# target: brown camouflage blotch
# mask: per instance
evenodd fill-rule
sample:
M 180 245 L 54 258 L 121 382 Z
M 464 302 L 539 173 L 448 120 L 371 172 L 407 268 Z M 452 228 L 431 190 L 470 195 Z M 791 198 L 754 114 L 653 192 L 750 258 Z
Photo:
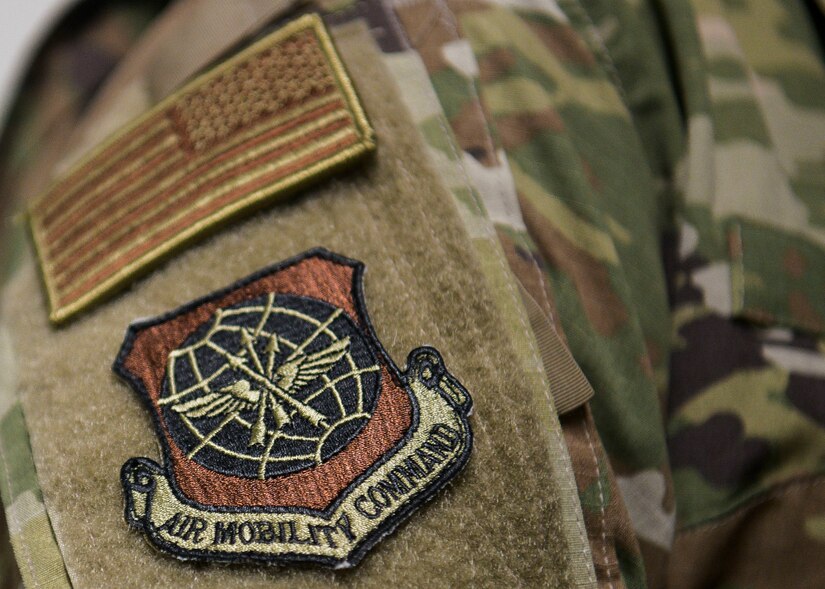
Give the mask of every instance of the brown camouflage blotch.
M 644 353 L 638 357 L 638 362 L 640 367 L 642 371 L 649 380 L 654 380 L 655 375 L 654 372 L 651 359 L 648 353 Z
M 622 552 L 632 558 L 641 559 L 641 552 L 625 505 L 622 500 L 613 471 L 595 427 L 589 407 L 586 405 L 559 417 L 570 456 L 576 482 L 580 496 L 592 486 L 600 484 L 600 468 L 605 468 L 609 489 L 601 490 L 597 497 L 607 500 L 603 510 L 582 509 L 599 588 L 611 588 L 617 589 L 625 587 L 620 572 L 616 550 L 621 547 Z
M 790 247 L 785 250 L 783 257 L 783 267 L 786 273 L 792 278 L 798 279 L 803 277 L 807 270 L 807 261 L 803 255 L 796 248 Z
M 583 172 L 587 180 L 589 185 L 593 188 L 595 192 L 601 192 L 603 188 L 603 184 L 599 177 L 598 177 L 589 161 L 581 157 L 580 161 Z
M 794 290 L 788 294 L 788 308 L 793 318 L 801 324 L 814 331 L 821 332 L 825 327 L 825 322 L 822 317 L 815 309 L 805 293 L 801 291 Z
M 773 324 L 777 322 L 776 316 L 773 312 L 769 311 L 763 307 L 753 305 L 742 310 L 742 317 L 743 317 L 759 325 L 765 326 Z
M 529 26 L 551 52 L 562 60 L 588 68 L 597 64 L 592 53 L 582 41 L 581 36 L 574 30 L 568 26 L 562 25 L 549 25 L 533 21 L 528 21 Z
M 488 129 L 484 112 L 479 102 L 466 102 L 462 106 L 458 114 L 452 118 L 449 122 L 458 143 L 462 150 L 470 154 L 483 165 L 487 167 L 496 166 L 499 162 L 492 139 L 487 132 Z
M 725 235 L 727 243 L 729 254 L 732 260 L 741 261 L 743 256 L 743 248 L 742 243 L 741 230 L 739 225 L 734 224 L 731 228 L 728 229 Z
M 668 575 L 668 589 L 702 589 L 726 585 L 751 589 L 802 588 L 825 588 L 825 566 L 821 565 L 825 544 L 811 537 L 806 528 L 811 518 L 825 518 L 825 478 L 819 477 L 798 479 L 762 495 L 745 506 L 724 518 L 678 533 L 673 548 Z
M 502 145 L 506 149 L 514 149 L 530 142 L 538 135 L 545 132 L 558 133 L 564 131 L 564 123 L 558 112 L 553 109 L 547 109 L 541 112 L 525 113 L 514 115 L 497 116 L 496 120 L 497 128 Z
M 666 483 L 665 490 L 665 495 L 663 498 L 662 505 L 665 511 L 669 513 L 674 513 L 676 510 L 676 500 L 674 484 L 673 483 L 672 470 L 669 462 L 668 462 L 659 469 L 663 474 Z
M 532 253 L 517 245 L 506 232 L 497 227 L 496 232 L 511 271 L 519 282 L 548 316 L 552 319 L 558 316 L 552 288 L 544 272 Z M 567 343 L 560 323 L 554 322 L 554 326 L 564 342 Z
M 647 589 L 664 589 L 666 586 L 668 570 L 668 566 L 671 554 L 660 546 L 654 543 L 648 541 L 643 538 L 639 538 L 639 546 L 644 565 L 647 583 Z
M 599 334 L 609 337 L 627 323 L 628 315 L 626 307 L 612 286 L 607 268 L 567 239 L 546 219 L 533 206 L 528 199 L 519 194 L 519 200 L 526 225 L 536 240 L 540 251 L 548 263 L 558 268 L 572 280 L 578 293 L 588 321 Z
M 478 58 L 479 76 L 479 81 L 483 84 L 487 84 L 492 83 L 509 74 L 511 70 L 516 64 L 516 58 L 512 51 L 508 48 L 497 48 Z
M 441 8 L 432 0 L 417 0 L 410 2 L 396 4 L 395 10 L 405 32 L 410 45 L 418 52 L 427 70 L 431 74 L 449 67 L 442 52 L 442 47 L 446 44 L 457 39 L 456 31 L 449 26 L 450 21 L 448 17 L 441 15 Z
M 453 16 L 433 0 L 417 0 L 412 2 L 396 5 L 395 10 L 409 42 L 422 59 L 429 74 L 434 74 L 450 67 L 443 54 L 443 46 L 459 39 L 458 23 Z M 453 116 L 449 122 L 461 149 L 470 154 L 485 166 L 493 166 L 499 164 L 493 141 L 488 132 L 487 118 L 480 103 L 469 99 L 461 108 L 458 114 Z
M 667 356 L 662 350 L 659 344 L 649 339 L 645 339 L 645 348 L 649 357 L 650 362 L 652 366 L 662 366 L 667 360 Z

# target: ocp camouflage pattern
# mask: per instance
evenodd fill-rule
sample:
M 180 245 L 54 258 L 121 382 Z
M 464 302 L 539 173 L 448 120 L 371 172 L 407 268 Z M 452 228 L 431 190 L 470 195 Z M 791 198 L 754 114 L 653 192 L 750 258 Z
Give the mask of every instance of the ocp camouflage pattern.
M 565 341 L 596 393 L 589 403 L 562 415 L 555 474 L 568 499 L 566 539 L 580 586 L 619 587 L 816 587 L 825 585 L 820 555 L 825 548 L 825 242 L 825 83 L 821 4 L 799 0 L 373 0 L 324 3 L 327 23 L 365 18 L 426 144 L 433 167 L 450 190 L 486 275 L 503 306 L 510 285 L 494 269 L 507 266 L 515 284 L 530 296 Z M 66 71 L 48 85 L 30 78 L 17 103 L 14 123 L 5 134 L 4 183 L 25 199 L 26 181 L 62 130 L 52 112 L 82 110 L 82 97 L 93 90 L 88 69 Z M 3 468 L 3 499 L 17 553 L 30 542 L 49 544 L 59 560 L 27 447 L 24 415 L 5 386 L 7 416 L 0 425 L 1 450 L 19 463 Z M 138 18 L 134 2 L 113 5 L 115 22 L 138 22 L 123 39 L 132 39 L 158 7 L 150 2 Z M 522 330 L 524 309 L 510 308 L 502 323 L 514 336 Z M 24 494 L 40 523 L 24 528 L 17 524 Z M 67 59 L 72 50 L 58 43 L 48 49 L 52 60 Z M 92 37 L 86 42 L 99 49 L 110 36 Z M 14 491 L 11 481 L 26 481 L 26 493 Z M 90 21 L 98 32 L 105 30 L 104 20 Z M 38 571 L 21 571 L 29 581 Z

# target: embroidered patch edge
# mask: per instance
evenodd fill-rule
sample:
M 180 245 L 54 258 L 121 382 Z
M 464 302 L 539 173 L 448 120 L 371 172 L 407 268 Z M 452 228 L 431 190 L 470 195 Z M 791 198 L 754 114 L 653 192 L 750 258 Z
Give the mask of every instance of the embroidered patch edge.
M 164 459 L 162 466 L 146 458 L 130 458 L 120 471 L 125 500 L 124 516 L 129 526 L 142 531 L 155 547 L 180 559 L 221 562 L 263 562 L 269 564 L 308 562 L 336 568 L 354 567 L 379 541 L 391 533 L 417 509 L 436 495 L 468 462 L 473 443 L 468 417 L 472 411 L 472 399 L 464 387 L 447 371 L 439 352 L 430 346 L 417 347 L 409 353 L 404 371 L 399 369 L 380 342 L 367 314 L 362 283 L 364 265 L 319 247 L 269 267 L 163 315 L 131 324 L 113 367 L 114 371 L 136 392 L 151 413 L 156 435 L 160 436 Z M 364 321 L 363 329 L 384 364 L 401 384 L 411 401 L 414 415 L 410 427 L 400 440 L 347 487 L 327 508 L 320 510 L 297 508 L 226 508 L 200 504 L 186 497 L 177 485 L 170 464 L 170 449 L 165 438 L 158 434 L 162 426 L 143 382 L 125 367 L 124 362 L 131 352 L 138 334 L 144 329 L 161 324 L 208 303 L 214 302 L 262 278 L 276 273 L 307 259 L 317 257 L 354 268 L 352 291 L 357 310 Z M 173 500 L 217 529 L 218 521 L 230 522 L 240 514 L 259 521 L 282 515 L 325 518 L 330 522 L 341 522 L 341 512 L 346 516 L 346 528 L 357 531 L 356 540 L 350 549 L 329 554 L 314 554 L 297 551 L 276 553 L 252 550 L 220 553 L 208 550 L 196 550 L 171 543 L 159 533 L 146 513 L 140 515 L 135 503 L 143 502 L 144 509 L 152 503 L 154 495 L 164 483 L 169 487 L 162 493 L 170 493 Z M 426 480 L 413 492 L 395 504 L 399 507 L 365 532 L 357 524 L 367 519 L 353 517 L 352 498 L 372 480 L 382 481 L 381 469 L 387 469 L 410 445 L 427 443 L 432 433 L 423 431 L 420 400 L 428 395 L 440 398 L 460 426 L 460 438 L 453 454 L 435 476 Z M 417 370 L 434 359 L 439 369 L 438 378 L 426 386 Z M 317 541 L 321 533 L 308 522 L 303 534 Z M 296 528 L 294 522 L 290 531 L 294 536 Z
M 47 295 L 50 321 L 58 326 L 128 285 L 129 281 L 144 275 L 170 256 L 206 234 L 217 231 L 240 216 L 285 197 L 369 155 L 376 149 L 375 133 L 363 109 L 351 79 L 320 16 L 316 14 L 308 14 L 294 20 L 183 86 L 139 117 L 116 132 L 76 163 L 28 207 L 27 226 L 35 251 L 41 278 Z M 359 139 L 356 143 L 338 151 L 333 155 L 281 180 L 246 194 L 242 198 L 185 228 L 161 244 L 123 266 L 70 302 L 61 305 L 60 290 L 55 284 L 52 265 L 44 239 L 46 234 L 36 210 L 62 182 L 97 158 L 124 136 L 138 128 L 152 117 L 175 105 L 183 96 L 213 80 L 267 48 L 272 47 L 293 35 L 304 30 L 312 30 L 335 76 L 335 83 L 352 118 Z

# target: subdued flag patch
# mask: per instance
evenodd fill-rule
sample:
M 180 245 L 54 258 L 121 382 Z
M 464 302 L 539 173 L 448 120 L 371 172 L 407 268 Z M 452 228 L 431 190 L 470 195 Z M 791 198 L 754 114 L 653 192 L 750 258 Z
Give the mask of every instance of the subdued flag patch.
M 467 419 L 473 402 L 464 387 L 447 371 L 439 351 L 427 346 L 410 351 L 404 371 L 398 368 L 381 345 L 369 321 L 363 297 L 362 264 L 318 248 L 267 269 L 161 317 L 131 324 L 113 369 L 136 391 L 151 413 L 163 451 L 163 466 L 147 458 L 131 458 L 121 469 L 126 522 L 143 532 L 154 546 L 181 559 L 216 561 L 310 562 L 337 567 L 353 566 L 378 542 L 455 476 L 469 459 L 473 436 Z
M 294 21 L 183 87 L 95 150 L 57 182 L 30 208 L 30 221 L 50 304 L 52 321 L 63 321 L 126 283 L 177 248 L 219 224 L 264 203 L 273 201 L 360 159 L 375 148 L 373 131 L 320 17 L 309 14 Z

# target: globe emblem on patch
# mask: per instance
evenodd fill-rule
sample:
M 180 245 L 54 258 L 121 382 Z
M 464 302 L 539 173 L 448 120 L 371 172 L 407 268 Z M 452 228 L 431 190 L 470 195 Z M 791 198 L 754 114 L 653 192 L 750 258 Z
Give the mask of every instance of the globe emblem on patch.
M 120 470 L 126 523 L 142 532 L 153 546 L 180 559 L 222 562 L 315 563 L 336 568 L 354 566 L 375 545 L 448 483 L 466 464 L 473 444 L 468 417 L 473 406 L 469 393 L 449 371 L 439 350 L 427 344 L 410 350 L 403 368 L 396 364 L 383 347 L 368 316 L 363 287 L 364 264 L 319 247 L 269 267 L 163 315 L 130 323 L 113 368 L 148 406 L 163 453 L 162 464 L 146 457 L 129 457 Z
M 381 384 L 380 366 L 360 329 L 342 309 L 312 297 L 271 293 L 220 309 L 170 353 L 159 403 L 169 433 L 187 457 L 205 468 L 228 475 L 264 479 L 293 473 L 321 464 L 344 448 L 363 428 L 372 415 Z

